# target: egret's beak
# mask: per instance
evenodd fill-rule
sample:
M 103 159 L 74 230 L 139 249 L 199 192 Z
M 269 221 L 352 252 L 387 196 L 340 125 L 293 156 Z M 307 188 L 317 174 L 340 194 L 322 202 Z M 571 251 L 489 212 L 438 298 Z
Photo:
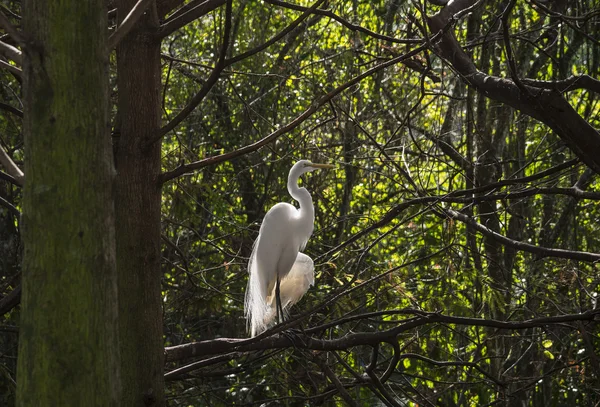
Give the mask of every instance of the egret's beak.
M 319 169 L 332 169 L 336 168 L 336 166 L 331 164 L 309 163 L 311 164 L 307 164 L 307 166 Z

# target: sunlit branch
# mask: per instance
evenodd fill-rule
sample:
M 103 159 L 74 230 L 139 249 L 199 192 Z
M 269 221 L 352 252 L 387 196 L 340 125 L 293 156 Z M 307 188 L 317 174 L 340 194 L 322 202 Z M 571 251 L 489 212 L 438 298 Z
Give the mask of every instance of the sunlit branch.
M 0 206 L 2 206 L 8 209 L 15 217 L 19 218 L 20 216 L 20 211 L 13 205 L 5 199 L 4 198 L 0 196 Z
M 25 178 L 24 174 L 14 162 L 8 155 L 4 149 L 0 145 L 0 162 L 11 176 L 16 180 L 17 184 L 22 186 Z
M 6 69 L 15 75 L 19 78 L 22 78 L 22 70 L 16 66 L 12 65 L 6 61 L 0 60 L 0 67 Z
M 237 352 L 229 353 L 198 361 L 170 371 L 164 375 L 166 381 L 174 380 L 190 372 L 204 367 L 213 365 L 219 363 L 226 362 L 239 357 L 241 355 Z
M 572 167 L 580 162 L 579 158 L 574 158 L 552 167 L 525 177 L 505 179 L 500 181 L 475 188 L 452 192 L 447 195 L 451 196 L 460 195 L 467 193 L 477 194 L 497 189 L 504 186 L 515 185 L 535 181 L 557 173 L 568 168 Z
M 22 53 L 20 50 L 13 46 L 2 41 L 0 41 L 0 52 L 8 58 L 20 65 L 22 65 Z

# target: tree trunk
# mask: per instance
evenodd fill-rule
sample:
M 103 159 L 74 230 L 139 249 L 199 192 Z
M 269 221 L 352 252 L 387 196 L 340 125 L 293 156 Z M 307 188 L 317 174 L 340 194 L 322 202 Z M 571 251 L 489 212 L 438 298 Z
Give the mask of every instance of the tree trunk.
M 156 26 L 150 8 L 117 48 L 118 76 L 118 108 L 121 119 L 120 135 L 116 151 L 116 162 L 118 174 L 116 185 L 116 206 L 117 258 L 119 293 L 119 325 L 122 360 L 121 369 L 123 380 L 123 406 L 164 406 L 162 299 L 161 293 L 160 254 L 160 188 L 156 178 L 160 170 L 160 142 L 148 147 L 146 142 L 158 133 L 160 126 L 160 42 L 152 36 Z M 121 23 L 136 0 L 120 1 L 118 18 Z
M 18 367 L 17 406 L 99 406 L 118 405 L 120 386 L 117 326 L 117 297 L 113 198 L 112 185 L 114 174 L 108 134 L 108 59 L 106 51 L 106 5 L 102 0 L 49 2 L 45 0 L 30 0 L 23 3 L 23 26 L 27 36 L 24 64 L 24 131 L 26 154 L 25 166 L 26 178 L 23 200 L 23 238 L 25 253 L 23 262 L 21 314 Z

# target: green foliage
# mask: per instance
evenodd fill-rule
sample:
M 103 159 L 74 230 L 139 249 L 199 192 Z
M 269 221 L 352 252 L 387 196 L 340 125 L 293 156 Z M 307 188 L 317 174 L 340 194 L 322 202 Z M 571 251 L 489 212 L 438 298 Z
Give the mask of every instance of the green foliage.
M 312 309 L 301 325 L 314 339 L 334 341 L 359 333 L 373 336 L 433 313 L 472 320 L 425 323 L 400 332 L 374 348 L 363 344 L 334 351 L 306 350 L 302 346 L 218 355 L 224 359 L 167 382 L 169 402 L 181 406 L 280 405 L 346 405 L 343 395 L 322 366 L 327 366 L 359 406 L 381 404 L 387 391 L 399 405 L 475 406 L 504 403 L 508 405 L 593 405 L 600 399 L 594 352 L 600 345 L 597 324 L 588 321 L 504 329 L 472 322 L 496 320 L 514 323 L 550 316 L 578 314 L 597 307 L 600 281 L 597 264 L 560 258 L 501 243 L 449 215 L 450 209 L 467 215 L 496 234 L 531 246 L 600 253 L 597 195 L 576 198 L 568 192 L 579 180 L 582 191 L 600 193 L 597 176 L 587 177 L 582 163 L 558 167 L 576 157 L 548 126 L 468 86 L 447 63 L 434 54 L 434 43 L 427 51 L 364 78 L 322 105 L 296 128 L 258 150 L 190 173 L 163 185 L 162 205 L 164 326 L 166 346 L 247 336 L 243 308 L 248 259 L 263 216 L 275 202 L 291 202 L 285 186 L 288 170 L 298 158 L 338 164 L 335 171 L 310 173 L 301 182 L 312 193 L 316 212 L 315 231 L 305 251 L 315 260 L 316 284 L 292 310 L 292 318 Z M 162 146 L 162 171 L 238 149 L 258 141 L 292 121 L 331 92 L 371 68 L 422 44 L 405 40 L 424 38 L 425 19 L 441 10 L 430 2 L 344 0 L 321 5 L 348 24 L 314 13 L 273 44 L 225 68 L 219 80 L 189 117 L 165 136 Z M 518 2 L 507 23 L 519 79 L 560 82 L 575 74 L 598 78 L 600 61 L 597 2 L 556 2 Z M 187 105 L 205 83 L 218 61 L 226 14 L 222 6 L 173 33 L 162 42 L 163 120 L 168 122 Z M 508 2 L 490 1 L 458 19 L 450 30 L 481 73 L 500 78 L 512 78 L 499 15 Z M 256 49 L 286 29 L 302 12 L 260 1 L 235 1 L 228 59 Z M 597 92 L 574 85 L 559 92 L 590 125 L 599 128 L 600 109 Z M 1 114 L 2 140 L 18 163 L 21 159 L 20 126 L 11 115 Z M 15 81 L 2 72 L 2 100 L 16 106 Z M 395 363 L 381 389 L 367 374 L 383 377 L 391 362 Z M 19 190 L 0 191 L 19 207 Z M 1 276 L 5 292 L 11 291 L 10 272 Z M 167 371 L 183 366 L 188 360 L 167 363 Z M 14 324 L 14 313 L 5 317 L 4 324 Z M 297 0 L 295 4 L 310 8 L 312 3 Z M 350 30 L 350 23 L 367 30 Z
M 308 328 L 353 315 L 382 311 L 379 316 L 336 325 L 323 331 L 324 338 L 342 338 L 355 332 L 381 332 L 411 319 L 394 311 L 406 309 L 441 312 L 447 315 L 517 321 L 548 315 L 576 313 L 593 306 L 600 281 L 592 265 L 512 251 L 442 215 L 449 207 L 472 214 L 483 224 L 495 218 L 493 230 L 509 238 L 537 245 L 598 252 L 595 203 L 554 194 L 534 193 L 517 199 L 510 195 L 535 188 L 570 187 L 583 172 L 576 166 L 534 181 L 493 188 L 475 196 L 506 194 L 493 202 L 491 217 L 465 191 L 487 178 L 483 173 L 471 173 L 450 157 L 441 143 L 449 144 L 472 164 L 489 152 L 485 148 L 486 137 L 499 142 L 492 153 L 495 180 L 533 176 L 572 157 L 546 126 L 468 92 L 441 61 L 430 56 L 439 84 L 400 64 L 368 77 L 338 96 L 293 131 L 260 151 L 167 184 L 164 199 L 165 268 L 166 341 L 170 345 L 218 337 L 244 337 L 243 305 L 247 259 L 262 216 L 277 201 L 291 201 L 284 187 L 288 170 L 297 158 L 339 163 L 335 172 L 312 174 L 303 181 L 313 195 L 317 214 L 315 232 L 306 250 L 316 261 L 316 283 L 292 314 L 312 309 L 343 290 L 347 293 L 315 311 L 302 325 Z M 411 49 L 350 30 L 328 17 L 312 16 L 298 29 L 263 51 L 227 68 L 220 82 L 187 121 L 164 141 L 165 168 L 235 149 L 258 140 L 292 120 L 328 92 L 388 57 L 388 48 L 400 53 Z M 421 396 L 439 405 L 483 405 L 508 397 L 524 398 L 532 406 L 559 396 L 561 405 L 593 399 L 584 374 L 574 374 L 586 364 L 578 355 L 588 352 L 577 333 L 558 326 L 504 332 L 470 325 L 436 324 L 421 326 L 397 336 L 402 356 L 387 385 L 401 403 L 416 405 Z M 371 358 L 371 347 L 357 347 L 332 355 L 292 348 L 232 358 L 219 373 L 192 375 L 193 390 L 187 382 L 172 382 L 171 397 L 185 404 L 237 405 L 274 399 L 281 403 L 326 402 L 319 394 L 326 389 L 318 360 L 326 360 L 359 404 L 370 405 L 376 398 L 368 385 L 353 381 L 351 370 L 363 374 Z M 172 57 L 196 63 L 165 61 L 165 78 L 170 84 L 164 110 L 168 119 L 198 90 L 217 56 L 221 9 L 185 28 L 163 50 Z M 230 57 L 257 47 L 286 27 L 300 13 L 259 3 L 241 2 L 236 8 Z M 362 27 L 397 38 L 418 36 L 415 10 L 407 3 L 392 11 L 388 3 L 355 1 L 332 4 L 331 12 Z M 554 80 L 564 65 L 528 42 L 513 40 L 517 61 L 531 79 Z M 510 31 L 533 40 L 556 22 L 552 16 L 533 7 L 522 7 L 510 21 Z M 499 42 L 479 38 L 468 51 L 493 75 L 510 77 L 506 57 Z M 590 55 L 588 44 L 571 51 L 569 37 L 578 33 L 565 30 L 553 52 L 571 53 L 572 73 L 597 73 L 598 59 L 579 59 L 577 55 Z M 498 28 L 491 5 L 463 22 L 456 31 L 460 42 Z M 586 91 L 572 91 L 565 96 L 585 118 L 597 117 L 598 107 Z M 378 376 L 395 353 L 387 344 L 378 348 Z M 467 197 L 463 200 L 418 203 L 421 196 Z M 566 211 L 570 214 L 564 229 L 551 240 L 554 228 Z M 412 200 L 416 201 L 380 224 L 397 206 Z M 576 367 L 557 375 L 556 368 L 571 363 Z M 537 381 L 518 384 L 521 376 L 541 378 Z M 332 398 L 326 403 L 337 406 L 341 399 Z

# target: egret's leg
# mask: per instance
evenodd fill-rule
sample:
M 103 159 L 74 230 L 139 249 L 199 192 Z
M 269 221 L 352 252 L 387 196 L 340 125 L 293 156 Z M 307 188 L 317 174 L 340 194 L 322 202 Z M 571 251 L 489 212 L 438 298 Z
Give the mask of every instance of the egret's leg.
M 276 301 L 276 306 L 277 322 L 278 324 L 282 322 L 283 322 L 283 313 L 281 300 L 280 295 L 280 282 L 279 275 L 277 275 L 276 285 L 275 289 Z

